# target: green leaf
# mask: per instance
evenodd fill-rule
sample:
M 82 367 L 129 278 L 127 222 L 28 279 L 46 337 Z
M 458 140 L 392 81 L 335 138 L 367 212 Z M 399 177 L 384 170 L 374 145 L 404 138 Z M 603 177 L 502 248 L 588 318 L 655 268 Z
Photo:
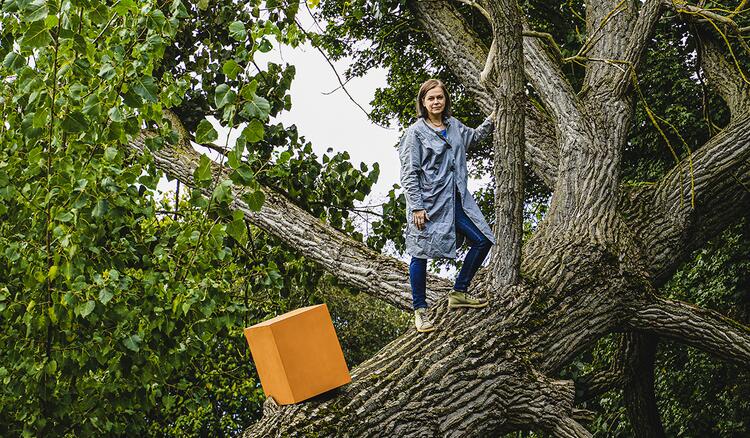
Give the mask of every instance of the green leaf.
M 116 148 L 110 146 L 105 149 L 104 154 L 104 159 L 107 161 L 113 161 L 117 155 L 118 152 Z
M 229 26 L 229 33 L 230 37 L 238 41 L 243 41 L 246 37 L 247 34 L 244 23 L 240 21 L 233 21 Z
M 194 173 L 194 178 L 196 182 L 211 180 L 212 176 L 211 161 L 204 153 L 200 158 L 200 162 Z
M 263 139 L 264 135 L 264 125 L 258 120 L 252 120 L 243 130 L 241 135 L 250 143 L 254 143 L 259 141 Z
M 114 67 L 107 63 L 103 63 L 105 64 L 102 64 L 98 73 L 98 76 L 104 79 L 105 80 L 109 80 L 113 79 L 116 75 L 116 71 Z
M 132 108 L 141 108 L 143 105 L 143 100 L 140 95 L 136 93 L 134 89 L 130 89 L 122 95 L 123 101 L 126 105 Z
M 233 197 L 231 187 L 233 183 L 229 180 L 225 180 L 217 185 L 213 192 L 212 196 L 215 201 L 221 204 L 227 204 L 232 201 Z
M 267 53 L 273 49 L 273 47 L 271 43 L 268 39 L 264 38 L 263 38 L 258 48 L 259 51 L 263 53 Z
M 240 93 L 243 98 L 247 100 L 252 100 L 255 96 L 257 90 L 258 84 L 257 80 L 254 79 L 249 83 L 242 87 Z
M 133 87 L 134 92 L 144 99 L 145 101 L 153 103 L 157 102 L 158 98 L 158 92 L 156 84 L 152 76 L 145 76 L 137 79 Z
M 214 141 L 218 138 L 218 134 L 209 121 L 203 118 L 200 122 L 196 130 L 195 139 L 196 143 L 209 143 Z
M 44 18 L 44 22 L 47 29 L 51 29 L 57 26 L 59 22 L 59 20 L 57 16 L 51 15 Z
M 126 348 L 135 352 L 138 352 L 140 349 L 141 338 L 137 335 L 135 334 L 130 336 L 123 340 L 123 343 Z
M 44 20 L 48 15 L 49 11 L 47 5 L 46 0 L 32 0 L 25 5 L 23 12 L 23 21 L 28 22 L 35 22 L 39 20 Z
M 91 213 L 93 217 L 98 219 L 103 217 L 109 210 L 109 204 L 107 200 L 102 199 L 97 202 Z
M 241 216 L 241 212 L 239 212 L 241 217 L 239 218 L 235 217 L 235 219 L 228 224 L 226 230 L 227 234 L 233 238 L 238 242 L 243 245 L 247 244 L 248 238 L 247 231 L 245 223 L 243 217 Z
M 43 19 L 32 23 L 24 34 L 20 41 L 20 46 L 26 48 L 39 48 L 46 47 L 51 41 L 51 36 L 45 25 Z
M 236 79 L 238 75 L 242 72 L 241 66 L 234 60 L 229 60 L 224 64 L 222 68 L 222 72 L 230 79 Z
M 255 118 L 263 120 L 267 119 L 270 112 L 270 104 L 265 98 L 255 95 L 254 95 L 251 101 L 245 104 L 243 108 L 243 113 L 249 118 Z
M 61 123 L 61 125 L 64 131 L 72 133 L 82 132 L 88 129 L 88 124 L 84 115 L 80 112 L 77 111 L 72 113 L 65 116 Z
M 55 220 L 63 223 L 70 222 L 74 217 L 73 213 L 69 211 L 65 211 L 61 210 L 55 216 Z
M 9 52 L 3 60 L 2 64 L 4 67 L 14 71 L 16 71 L 26 65 L 26 61 L 24 57 L 15 52 Z
M 265 193 L 261 190 L 254 190 L 256 191 L 249 192 L 242 196 L 243 200 L 247 203 L 249 209 L 256 212 L 261 210 L 262 205 L 265 201 Z
M 88 301 L 84 303 L 80 303 L 80 304 L 76 306 L 76 311 L 81 317 L 85 318 L 92 313 L 95 308 L 95 302 L 92 300 L 88 300 Z
M 217 108 L 221 108 L 228 104 L 230 104 L 234 102 L 236 98 L 236 93 L 226 84 L 221 84 L 215 88 L 215 103 Z
M 235 171 L 230 175 L 230 179 L 235 183 L 241 185 L 247 185 L 251 183 L 254 179 L 254 174 L 250 167 L 243 163 L 235 169 Z
M 107 288 L 101 290 L 98 296 L 99 301 L 103 304 L 105 305 L 112 299 L 113 295 Z
M 92 94 L 86 98 L 83 108 L 83 113 L 90 116 L 95 117 L 99 115 L 101 111 L 101 107 L 99 98 L 96 94 Z
M 112 107 L 108 112 L 108 116 L 110 120 L 117 123 L 121 123 L 125 121 L 125 118 L 122 112 L 119 107 Z

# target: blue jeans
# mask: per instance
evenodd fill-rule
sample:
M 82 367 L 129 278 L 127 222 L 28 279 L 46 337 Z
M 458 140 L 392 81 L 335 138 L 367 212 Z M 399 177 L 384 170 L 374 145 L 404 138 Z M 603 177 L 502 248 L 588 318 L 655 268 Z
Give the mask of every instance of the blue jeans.
M 456 233 L 461 232 L 467 239 L 470 245 L 470 249 L 465 259 L 462 267 L 455 281 L 454 290 L 464 292 L 468 290 L 469 285 L 475 274 L 485 259 L 492 245 L 491 241 L 482 233 L 466 215 L 462 207 L 460 196 L 456 191 L 455 214 Z M 426 281 L 427 259 L 412 257 L 409 269 L 414 309 L 427 308 L 426 295 Z

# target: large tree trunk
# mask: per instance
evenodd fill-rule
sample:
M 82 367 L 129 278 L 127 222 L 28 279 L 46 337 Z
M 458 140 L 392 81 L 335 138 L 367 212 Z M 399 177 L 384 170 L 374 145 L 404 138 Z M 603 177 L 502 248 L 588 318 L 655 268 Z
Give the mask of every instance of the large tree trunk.
M 496 288 L 492 276 L 484 272 L 476 287 L 496 297 L 486 309 L 448 312 L 438 290 L 450 285 L 433 277 L 430 298 L 438 330 L 428 335 L 409 331 L 353 370 L 352 384 L 298 405 L 279 407 L 268 401 L 263 418 L 244 435 L 261 437 L 303 434 L 349 436 L 492 436 L 505 431 L 532 429 L 563 437 L 588 436 L 588 431 L 574 420 L 575 388 L 573 382 L 557 380 L 554 374 L 600 338 L 612 332 L 632 330 L 641 333 L 636 340 L 666 337 L 691 345 L 740 364 L 750 363 L 750 329 L 713 312 L 654 296 L 691 250 L 701 245 L 750 208 L 750 130 L 750 115 L 742 112 L 750 97 L 747 85 L 732 70 L 710 75 L 720 66 L 721 55 L 706 45 L 703 68 L 734 114 L 731 124 L 696 152 L 690 163 L 682 163 L 652 187 L 630 191 L 623 189 L 619 175 L 621 155 L 634 109 L 629 75 L 602 59 L 626 60 L 634 69 L 660 15 L 661 1 L 648 0 L 644 3 L 607 1 L 587 7 L 587 24 L 604 30 L 591 44 L 584 91 L 576 93 L 562 74 L 559 65 L 536 38 L 524 38 L 525 75 L 543 101 L 547 115 L 529 111 L 526 136 L 547 140 L 528 148 L 528 162 L 554 192 L 549 215 L 521 253 L 521 282 Z M 237 196 L 234 207 L 243 211 L 247 220 L 273 234 L 350 285 L 402 308 L 408 308 L 408 273 L 402 262 L 380 255 L 320 222 L 280 195 L 267 188 L 267 201 L 260 213 L 251 212 Z M 494 108 L 495 90 L 486 90 L 478 76 L 488 51 L 448 1 L 409 1 L 410 11 L 431 37 L 449 65 L 488 113 Z M 633 369 L 652 367 L 652 350 L 637 350 L 619 356 L 605 379 L 589 379 L 589 395 L 632 380 Z M 158 167 L 189 185 L 199 157 L 186 141 L 154 153 Z M 632 412 L 655 410 L 649 381 L 634 389 L 628 397 Z M 639 424 L 658 437 L 658 414 Z M 676 177 L 690 165 L 693 182 Z M 131 145 L 143 151 L 142 137 Z

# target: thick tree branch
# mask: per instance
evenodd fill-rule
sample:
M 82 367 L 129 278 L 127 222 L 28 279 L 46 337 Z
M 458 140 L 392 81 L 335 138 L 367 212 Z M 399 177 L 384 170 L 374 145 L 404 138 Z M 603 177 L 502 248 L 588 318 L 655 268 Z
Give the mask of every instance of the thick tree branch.
M 232 207 L 243 212 L 248 221 L 279 239 L 289 247 L 315 262 L 342 282 L 402 309 L 412 309 L 407 265 L 399 260 L 376 252 L 311 215 L 274 190 L 264 187 L 266 200 L 259 212 L 253 212 L 241 198 L 242 190 L 235 190 Z M 165 145 L 157 151 L 150 151 L 157 167 L 170 177 L 177 179 L 187 186 L 194 187 L 193 175 L 201 156 L 185 141 L 175 146 Z M 433 303 L 451 287 L 451 282 L 439 277 L 431 276 L 428 280 L 428 301 Z M 150 134 L 144 133 L 130 141 L 129 146 L 139 153 L 145 153 L 148 149 L 144 142 Z M 212 170 L 215 182 L 229 179 L 229 169 L 220 170 L 219 165 L 214 165 Z M 178 124 L 176 117 L 169 117 L 173 127 L 184 140 L 188 135 Z M 203 189 L 204 196 L 211 196 L 209 189 Z
M 721 52 L 719 48 L 720 43 L 711 32 L 698 29 L 696 35 L 700 52 L 701 68 L 705 74 L 709 85 L 727 104 L 734 119 L 750 112 L 750 84 L 739 73 L 736 66 L 730 63 Z
M 743 367 L 750 366 L 750 327 L 741 324 L 714 311 L 698 307 L 688 303 L 669 300 L 656 297 L 654 301 L 642 305 L 633 315 L 628 323 L 631 328 L 674 340 L 686 344 Z
M 642 55 L 650 40 L 657 23 L 663 12 L 663 0 L 646 0 L 640 7 L 636 21 L 630 30 L 630 35 L 628 39 L 628 43 L 622 58 L 626 71 L 620 73 L 615 81 L 615 92 L 617 96 L 622 96 L 629 90 L 632 83 L 632 72 L 638 70 L 642 57 Z
M 334 434 L 340 436 L 494 436 L 521 428 L 541 430 L 556 436 L 573 437 L 588 436 L 584 429 L 572 420 L 573 382 L 550 379 L 533 369 L 521 351 L 509 347 L 516 342 L 518 335 L 505 325 L 510 322 L 489 311 L 451 312 L 439 307 L 435 319 L 440 330 L 429 336 L 412 331 L 397 339 L 352 371 L 352 383 L 338 390 L 335 398 L 325 397 L 309 400 L 304 403 L 276 408 L 245 433 L 244 437 L 304 435 L 308 432 L 326 436 Z
M 624 335 L 625 353 L 623 358 L 625 375 L 623 390 L 623 395 L 628 417 L 632 426 L 634 436 L 645 438 L 661 438 L 665 436 L 656 401 L 654 390 L 654 367 L 657 348 L 657 337 L 652 335 L 638 332 L 631 332 Z
M 684 160 L 652 187 L 639 188 L 623 198 L 625 204 L 622 208 L 635 236 L 643 242 L 643 248 L 648 253 L 647 262 L 656 287 L 664 283 L 692 251 L 703 245 L 741 217 L 746 216 L 750 210 L 750 113 L 737 118 L 696 152 Z
M 496 82 L 495 86 L 497 106 L 495 112 L 494 159 L 495 203 L 495 222 L 493 231 L 497 237 L 497 243 L 490 264 L 495 288 L 515 284 L 520 280 L 521 243 L 523 234 L 524 171 L 524 104 L 526 97 L 524 92 L 523 55 L 523 44 L 521 14 L 516 0 L 500 0 L 488 4 L 492 21 L 494 54 L 495 60 Z
M 584 89 L 593 90 L 595 95 L 613 85 L 607 80 L 613 76 L 617 77 L 623 69 L 623 66 L 604 61 L 614 61 L 619 62 L 623 60 L 636 18 L 636 2 L 625 0 L 606 0 L 594 2 L 586 2 L 586 22 L 587 38 L 580 53 L 586 57 L 589 61 L 586 66 L 586 75 L 584 81 Z

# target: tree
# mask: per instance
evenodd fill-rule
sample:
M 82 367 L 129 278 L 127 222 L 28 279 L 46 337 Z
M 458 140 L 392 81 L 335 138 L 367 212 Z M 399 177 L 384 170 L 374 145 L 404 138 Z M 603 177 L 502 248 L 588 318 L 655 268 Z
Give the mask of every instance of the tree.
M 487 28 L 501 51 L 523 37 L 523 64 L 529 98 L 524 116 L 508 127 L 524 126 L 526 163 L 552 194 L 547 215 L 521 249 L 518 282 L 497 284 L 497 256 L 476 281 L 476 289 L 491 296 L 493 304 L 484 311 L 447 313 L 442 305 L 434 310 L 441 331 L 427 337 L 408 332 L 353 370 L 354 381 L 331 396 L 280 409 L 267 400 L 263 417 L 246 435 L 320 434 L 381 435 L 488 435 L 527 428 L 559 436 L 589 436 L 579 420 L 587 415 L 575 406 L 576 384 L 597 390 L 653 373 L 653 344 L 658 337 L 695 347 L 728 362 L 746 366 L 750 355 L 750 328 L 715 312 L 659 295 L 657 291 L 672 278 L 684 260 L 749 211 L 748 85 L 741 67 L 745 60 L 710 27 L 714 22 L 730 42 L 743 46 L 742 3 L 734 12 L 718 13 L 702 6 L 657 1 L 586 4 L 586 31 L 576 55 L 566 57 L 546 35 L 535 30 L 528 7 L 521 27 L 500 25 L 511 7 L 502 2 L 472 2 L 466 7 L 446 1 L 351 2 L 347 13 L 358 19 L 388 12 L 422 28 L 456 80 L 484 114 L 489 114 L 506 94 L 496 81 L 481 82 L 480 75 L 488 57 Z M 180 106 L 180 82 L 163 75 L 159 102 L 175 108 L 176 117 L 151 101 L 155 83 L 150 68 L 128 73 L 128 88 L 113 93 L 101 138 L 139 153 L 145 166 L 153 165 L 192 188 L 197 202 L 240 212 L 231 222 L 244 219 L 271 234 L 345 284 L 404 310 L 410 306 L 406 265 L 372 249 L 346 233 L 343 218 L 316 209 L 306 191 L 283 179 L 290 153 L 270 172 L 260 173 L 276 145 L 296 144 L 296 133 L 266 125 L 268 112 L 283 109 L 286 83 L 281 68 L 250 78 L 242 65 L 252 65 L 251 54 L 235 47 L 226 60 L 208 63 L 218 82 L 213 89 L 194 84 L 189 94 L 230 127 L 246 122 L 239 144 L 232 149 L 211 144 L 216 135 L 204 119 L 194 120 Z M 700 68 L 710 86 L 726 104 L 730 117 L 702 146 L 651 184 L 624 184 L 624 158 L 639 92 L 642 55 L 660 18 L 693 22 L 699 39 Z M 57 41 L 66 33 L 46 30 L 70 25 L 63 20 L 45 19 L 37 2 L 22 5 L 26 19 L 4 35 L 16 36 L 30 50 L 19 54 L 3 43 L 4 68 L 19 72 L 11 87 L 4 88 L 4 104 L 13 118 L 2 128 L 22 152 L 19 158 L 37 164 L 37 156 L 52 160 L 49 148 L 73 137 L 79 145 L 98 144 L 80 128 L 91 114 L 75 101 L 67 113 L 56 116 L 55 85 L 52 90 L 50 118 L 34 121 L 33 70 L 24 57 L 53 39 L 55 50 L 43 52 L 57 85 Z M 558 375 L 574 359 L 608 334 L 625 332 L 612 369 L 574 383 Z M 647 436 L 664 434 L 654 404 L 652 379 L 639 379 L 639 385 L 625 385 L 625 401 L 634 428 Z M 220 46 L 232 38 L 249 47 L 267 48 L 262 38 L 281 29 L 249 17 L 253 24 L 250 33 L 242 22 L 217 20 L 226 25 L 212 53 L 222 53 Z M 34 251 L 40 296 L 64 290 L 55 282 L 57 245 Z M 38 348 L 45 343 L 57 300 L 47 299 L 42 313 L 27 301 L 26 310 L 40 322 L 27 324 Z M 48 199 L 35 218 L 43 236 L 52 221 L 69 222 Z M 191 145 L 191 139 L 225 153 L 227 166 L 200 156 Z M 33 209 L 24 190 L 7 190 L 2 202 Z M 429 300 L 437 304 L 449 285 L 444 279 L 430 278 Z M 274 1 L 265 5 L 291 22 L 297 9 Z M 34 150 L 40 136 L 33 128 L 51 125 L 48 141 Z M 158 28 L 164 17 L 141 10 L 143 21 Z M 123 116 L 121 107 L 140 104 L 134 94 L 150 104 Z M 48 349 L 42 366 L 47 375 L 57 372 Z M 89 42 L 108 27 L 102 19 L 100 27 L 92 26 Z M 496 135 L 492 151 L 506 150 L 502 135 Z M 498 243 L 518 252 L 518 237 Z M 122 346 L 132 351 L 139 341 L 131 334 Z M 513 69 L 497 64 L 498 81 Z M 486 22 L 472 8 L 480 5 L 491 18 Z M 93 215 L 98 203 L 93 196 L 85 214 Z M 564 61 L 583 64 L 565 74 Z M 86 299 L 71 305 L 89 312 Z M 496 218 L 509 209 L 496 202 Z M 512 207 L 524 201 L 515 189 Z M 25 91 L 21 100 L 12 101 L 15 90 Z M 118 158 L 118 147 L 103 157 Z M 104 66 L 108 60 L 96 57 L 96 65 Z M 335 219 L 328 224 L 320 220 L 321 215 Z M 510 223 L 519 228 L 517 213 Z M 56 134 L 55 128 L 76 136 Z

